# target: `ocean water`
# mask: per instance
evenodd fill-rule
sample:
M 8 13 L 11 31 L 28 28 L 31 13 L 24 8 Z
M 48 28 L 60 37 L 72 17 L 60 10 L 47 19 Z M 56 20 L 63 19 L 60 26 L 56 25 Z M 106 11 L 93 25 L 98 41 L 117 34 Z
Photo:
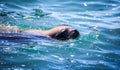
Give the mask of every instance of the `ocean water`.
M 120 0 L 0 0 L 0 24 L 3 25 L 12 25 L 17 26 L 23 28 L 32 29 L 30 28 L 37 29 L 49 29 L 57 26 L 64 25 L 70 26 L 78 30 L 82 36 L 75 40 L 63 41 L 55 41 L 43 39 L 32 42 L 22 43 L 11 42 L 0 40 L 0 70 L 120 70 Z

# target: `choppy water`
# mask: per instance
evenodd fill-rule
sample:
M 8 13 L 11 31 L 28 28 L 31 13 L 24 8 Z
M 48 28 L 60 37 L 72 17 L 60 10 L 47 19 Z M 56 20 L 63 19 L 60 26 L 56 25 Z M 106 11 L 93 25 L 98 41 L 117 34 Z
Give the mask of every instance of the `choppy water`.
M 6 25 L 16 25 L 22 28 L 46 29 L 48 29 L 61 25 L 68 25 L 79 30 L 82 36 L 78 39 L 73 41 L 65 41 L 65 42 L 46 40 L 41 40 L 33 42 L 25 43 L 15 43 L 4 41 L 0 41 L 0 70 L 12 70 L 16 69 L 27 70 L 120 70 L 120 1 L 118 0 L 42 0 L 0 0 L 0 23 Z

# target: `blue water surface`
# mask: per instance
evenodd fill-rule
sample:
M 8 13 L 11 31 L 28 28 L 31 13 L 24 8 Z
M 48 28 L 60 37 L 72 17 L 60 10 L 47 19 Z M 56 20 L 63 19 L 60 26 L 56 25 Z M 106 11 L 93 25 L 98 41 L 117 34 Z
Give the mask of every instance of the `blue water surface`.
M 17 26 L 24 29 L 44 29 L 42 30 L 50 29 L 57 26 L 65 25 L 70 26 L 76 29 L 80 32 L 81 35 L 82 36 L 75 40 L 63 41 L 50 40 L 42 39 L 34 41 L 22 43 L 10 42 L 6 40 L 0 40 L 0 70 L 120 70 L 120 0 L 0 0 L 0 24 L 2 25 L 6 25 Z

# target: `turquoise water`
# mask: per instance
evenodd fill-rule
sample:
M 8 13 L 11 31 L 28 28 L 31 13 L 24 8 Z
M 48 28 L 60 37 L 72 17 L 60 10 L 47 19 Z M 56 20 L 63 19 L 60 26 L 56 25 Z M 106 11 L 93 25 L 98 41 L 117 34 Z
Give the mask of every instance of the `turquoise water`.
M 22 70 L 120 70 L 120 1 L 118 0 L 42 0 L 44 1 L 38 0 L 0 0 L 0 23 L 6 25 L 14 25 L 18 26 L 22 28 L 26 28 L 31 29 L 29 28 L 38 29 L 48 29 L 61 25 L 67 25 L 72 27 L 78 29 L 81 34 L 80 38 L 76 40 L 72 40 L 62 42 L 60 41 L 55 41 L 40 39 L 42 40 L 32 42 L 24 43 L 19 43 L 11 42 L 0 40 L 0 70 L 17 70 L 15 69 Z

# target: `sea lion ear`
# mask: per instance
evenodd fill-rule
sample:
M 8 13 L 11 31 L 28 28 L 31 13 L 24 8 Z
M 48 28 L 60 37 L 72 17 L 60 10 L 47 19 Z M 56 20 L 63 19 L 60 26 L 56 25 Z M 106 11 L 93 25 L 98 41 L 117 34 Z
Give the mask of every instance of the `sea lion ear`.
M 68 30 L 66 28 L 65 30 L 61 30 L 63 31 L 57 33 L 55 36 L 57 38 L 66 38 L 67 36 L 67 34 Z

